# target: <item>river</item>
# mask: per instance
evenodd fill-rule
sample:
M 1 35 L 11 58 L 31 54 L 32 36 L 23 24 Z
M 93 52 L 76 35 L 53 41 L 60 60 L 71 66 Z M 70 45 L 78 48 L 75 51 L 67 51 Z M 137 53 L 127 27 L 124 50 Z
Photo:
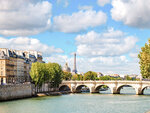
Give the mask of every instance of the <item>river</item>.
M 75 94 L 71 94 L 59 96 L 53 96 L 41 97 L 25 99 L 12 101 L 5 102 L 1 102 L 0 105 L 0 113 L 145 113 L 149 111 L 150 111 L 150 95 L 133 95 L 136 93 L 130 88 L 126 88 L 121 91 L 121 93 L 127 93 L 125 94 L 121 94 L 117 95 L 109 94 L 110 93 L 109 91 L 105 92 L 107 94 L 93 94 L 87 93 Z M 147 90 L 145 94 L 150 94 L 150 90 Z M 125 92 L 129 91 L 128 92 L 128 93 Z

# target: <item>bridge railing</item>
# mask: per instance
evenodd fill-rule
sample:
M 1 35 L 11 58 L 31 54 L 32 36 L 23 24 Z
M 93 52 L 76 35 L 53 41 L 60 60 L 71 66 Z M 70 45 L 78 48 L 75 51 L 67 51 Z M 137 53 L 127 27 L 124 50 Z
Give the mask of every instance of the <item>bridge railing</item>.
M 76 81 L 72 80 L 70 81 L 62 81 L 62 83 L 84 83 L 82 82 L 87 83 L 91 83 L 95 82 L 96 83 L 100 82 L 105 83 L 112 83 L 116 82 L 117 84 L 117 82 L 122 83 L 150 83 L 150 81 L 139 81 L 125 80 L 96 80 L 92 81 L 94 80 L 80 81 Z

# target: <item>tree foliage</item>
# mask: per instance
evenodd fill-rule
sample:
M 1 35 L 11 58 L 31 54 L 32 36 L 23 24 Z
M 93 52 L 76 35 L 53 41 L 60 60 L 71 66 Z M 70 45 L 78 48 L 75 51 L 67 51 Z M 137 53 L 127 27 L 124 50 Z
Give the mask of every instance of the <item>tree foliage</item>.
M 35 84 L 37 87 L 37 85 L 42 86 L 43 83 L 46 82 L 50 82 L 52 83 L 54 87 L 58 87 L 58 86 L 61 82 L 62 81 L 62 77 L 63 73 L 60 65 L 56 63 L 43 63 L 35 62 L 37 63 L 32 63 L 31 72 L 30 70 L 30 75 L 32 79 L 32 80 Z
M 122 80 L 122 78 L 118 77 L 117 78 L 106 75 L 107 76 L 103 76 L 99 77 L 99 80 Z
M 148 43 L 146 43 L 144 47 L 142 47 L 140 52 L 138 56 L 138 57 L 140 60 L 139 65 L 140 63 L 140 67 L 141 73 L 143 78 L 150 78 L 150 40 L 149 38 Z
M 111 77 L 107 75 L 105 76 L 103 76 L 99 77 L 99 80 L 111 80 Z
M 135 80 L 133 78 L 128 75 L 127 74 L 124 78 L 126 79 L 124 80 Z
M 89 71 L 85 73 L 83 79 L 86 80 L 96 80 L 97 78 L 97 73 L 92 71 Z
M 77 74 L 72 75 L 72 78 L 70 79 L 74 80 L 78 80 L 78 78 Z
M 72 74 L 69 72 L 63 72 L 63 80 L 71 80 Z
M 83 80 L 83 75 L 79 74 L 76 74 L 72 75 L 72 80 Z
M 48 63 L 47 65 L 49 76 L 51 76 L 51 82 L 53 82 L 53 86 L 56 87 L 58 87 L 62 80 L 63 74 L 63 73 L 62 69 L 60 65 L 56 63 Z
M 31 72 L 30 70 L 30 75 L 35 84 L 36 85 L 37 85 L 41 86 L 43 82 L 47 79 L 48 75 L 45 65 L 41 63 L 37 62 L 36 63 L 32 63 Z

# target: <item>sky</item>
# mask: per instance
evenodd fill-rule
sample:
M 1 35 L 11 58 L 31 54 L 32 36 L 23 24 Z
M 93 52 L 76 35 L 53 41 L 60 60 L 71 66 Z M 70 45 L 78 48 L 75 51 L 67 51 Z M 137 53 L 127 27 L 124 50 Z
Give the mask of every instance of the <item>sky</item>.
M 67 61 L 69 66 L 73 71 L 73 53 L 76 52 L 77 54 L 77 71 L 81 73 L 84 72 L 91 71 L 100 72 L 106 74 L 140 74 L 139 62 L 138 55 L 142 46 L 144 46 L 150 36 L 150 14 L 149 16 L 150 8 L 149 6 L 150 2 L 149 0 L 0 0 L 0 47 L 21 50 L 34 50 L 42 52 L 44 61 L 49 62 L 56 62 L 63 66 L 64 66 Z

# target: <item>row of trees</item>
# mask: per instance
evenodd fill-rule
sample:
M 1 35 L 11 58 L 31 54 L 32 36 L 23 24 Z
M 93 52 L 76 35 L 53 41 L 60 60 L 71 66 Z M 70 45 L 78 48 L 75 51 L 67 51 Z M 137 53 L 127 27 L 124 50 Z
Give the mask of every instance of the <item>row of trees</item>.
M 90 71 L 86 72 L 84 75 L 78 74 L 72 75 L 72 74 L 68 72 L 64 72 L 63 76 L 63 80 L 124 80 L 120 77 L 115 78 L 110 76 L 105 75 L 107 76 L 102 76 L 98 77 L 97 73 L 92 71 Z M 127 77 L 126 75 L 125 80 L 137 80 L 135 79 L 134 79 L 128 76 Z
M 48 82 L 52 83 L 53 87 L 58 87 L 58 86 L 61 82 L 62 81 L 63 73 L 60 65 L 56 63 L 43 63 L 35 62 L 37 63 L 32 63 L 32 65 L 31 69 L 30 74 L 32 81 L 36 86 L 39 85 L 37 86 L 42 86 L 42 84 Z

